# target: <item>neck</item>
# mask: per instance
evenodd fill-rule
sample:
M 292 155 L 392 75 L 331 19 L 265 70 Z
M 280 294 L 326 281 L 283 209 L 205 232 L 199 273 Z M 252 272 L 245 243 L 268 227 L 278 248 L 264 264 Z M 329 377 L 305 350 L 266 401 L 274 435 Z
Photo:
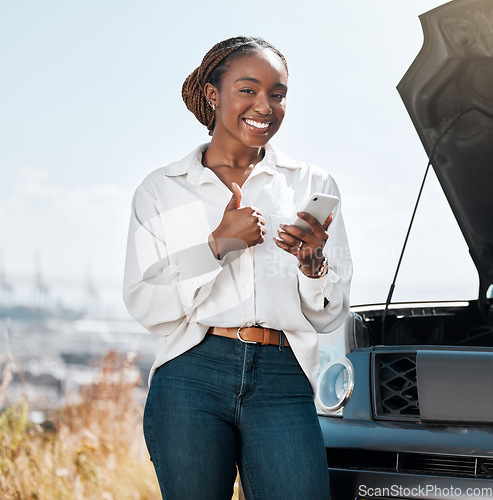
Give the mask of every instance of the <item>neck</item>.
M 224 145 L 218 145 L 216 141 L 212 140 L 210 145 L 204 155 L 202 161 L 204 165 L 210 168 L 219 167 L 226 167 L 244 170 L 261 161 L 264 156 L 265 152 L 264 148 L 241 148 L 235 149 L 229 148 L 224 148 Z

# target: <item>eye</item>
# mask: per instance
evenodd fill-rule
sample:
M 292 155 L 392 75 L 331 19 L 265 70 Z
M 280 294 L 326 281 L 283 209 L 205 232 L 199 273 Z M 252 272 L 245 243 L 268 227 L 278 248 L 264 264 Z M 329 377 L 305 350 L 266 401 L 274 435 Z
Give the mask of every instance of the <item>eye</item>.
M 248 89 L 248 88 L 246 89 L 240 89 L 240 92 L 245 93 L 251 94 L 255 94 L 255 93 L 252 89 Z
M 272 94 L 272 97 L 276 99 L 281 100 L 285 98 L 286 96 L 285 94 L 281 93 L 274 93 L 276 94 Z

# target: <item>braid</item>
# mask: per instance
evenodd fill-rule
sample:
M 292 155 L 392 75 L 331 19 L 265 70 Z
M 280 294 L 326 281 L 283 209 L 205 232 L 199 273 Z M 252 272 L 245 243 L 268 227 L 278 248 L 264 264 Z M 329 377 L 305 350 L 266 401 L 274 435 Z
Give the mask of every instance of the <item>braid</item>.
M 283 55 L 274 47 L 263 39 L 257 38 L 239 36 L 227 39 L 214 45 L 204 57 L 200 66 L 195 69 L 186 79 L 182 87 L 182 97 L 187 107 L 204 126 L 205 124 L 211 136 L 215 125 L 215 113 L 207 101 L 205 96 L 204 89 L 207 82 L 219 88 L 220 81 L 223 74 L 228 69 L 228 56 L 233 54 L 238 57 L 244 55 L 254 53 L 262 48 L 267 48 L 273 51 L 283 62 L 287 71 L 287 63 Z

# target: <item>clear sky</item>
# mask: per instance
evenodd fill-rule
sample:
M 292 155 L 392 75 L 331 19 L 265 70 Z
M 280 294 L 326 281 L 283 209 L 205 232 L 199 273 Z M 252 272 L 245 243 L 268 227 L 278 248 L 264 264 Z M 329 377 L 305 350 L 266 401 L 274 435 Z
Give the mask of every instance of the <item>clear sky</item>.
M 0 66 L 2 70 L 0 103 L 0 265 L 18 289 L 31 283 L 38 268 L 55 296 L 64 286 L 83 287 L 89 278 L 97 288 L 105 307 L 119 313 L 123 310 L 120 294 L 130 204 L 134 189 L 148 172 L 186 155 L 193 147 L 208 140 L 206 129 L 198 123 L 181 101 L 181 86 L 186 76 L 195 68 L 212 45 L 222 39 L 240 34 L 263 37 L 278 47 L 288 59 L 290 73 L 287 115 L 283 126 L 272 142 L 292 157 L 317 164 L 333 174 L 343 194 L 342 206 L 355 266 L 352 293 L 352 304 L 385 301 L 427 161 L 427 157 L 395 87 L 421 48 L 423 39 L 419 15 L 445 2 L 438 0 L 333 0 L 268 2 L 255 0 L 246 3 L 226 1 L 102 0 L 0 0 Z M 428 179 L 393 300 L 476 298 L 479 282 L 465 243 L 433 173 Z M 69 292 L 60 299 L 70 301 Z

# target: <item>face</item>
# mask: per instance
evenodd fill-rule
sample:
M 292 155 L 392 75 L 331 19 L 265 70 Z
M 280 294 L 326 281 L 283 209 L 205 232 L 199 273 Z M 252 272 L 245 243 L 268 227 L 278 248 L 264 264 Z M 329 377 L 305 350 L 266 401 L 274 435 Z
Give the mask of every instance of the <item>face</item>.
M 263 147 L 274 135 L 279 130 L 285 114 L 287 87 L 287 72 L 283 62 L 275 53 L 268 49 L 260 49 L 257 53 L 232 59 L 227 70 L 222 76 L 219 89 L 210 85 L 205 89 L 208 100 L 216 104 L 216 119 L 213 137 L 228 141 L 248 147 Z

